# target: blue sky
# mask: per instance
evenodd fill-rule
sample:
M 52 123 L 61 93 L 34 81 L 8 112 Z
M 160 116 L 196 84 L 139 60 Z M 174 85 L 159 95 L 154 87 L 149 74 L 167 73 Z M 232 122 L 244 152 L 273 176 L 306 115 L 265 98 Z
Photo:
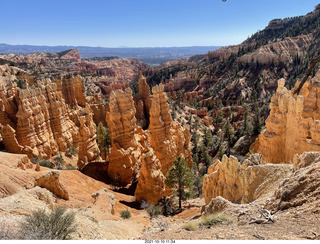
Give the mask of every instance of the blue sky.
M 0 0 L 0 14 L 2 22 L 0 33 L 0 43 L 42 45 L 74 45 L 112 47 L 126 46 L 131 47 L 200 46 L 238 44 L 255 32 L 264 28 L 271 19 L 298 16 L 311 12 L 320 1 L 312 0 L 228 0 L 224 2 L 220 0 Z

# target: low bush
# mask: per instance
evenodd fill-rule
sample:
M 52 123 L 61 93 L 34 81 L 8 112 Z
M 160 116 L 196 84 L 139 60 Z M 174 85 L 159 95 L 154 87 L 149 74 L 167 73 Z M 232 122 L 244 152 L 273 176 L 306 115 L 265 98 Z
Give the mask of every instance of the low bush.
M 129 210 L 124 210 L 120 212 L 120 214 L 121 218 L 125 219 L 129 219 L 131 216 L 131 214 Z
M 183 225 L 182 228 L 183 229 L 187 230 L 188 231 L 196 231 L 198 226 L 198 224 L 196 223 L 187 223 Z
M 42 159 L 37 162 L 40 166 L 47 167 L 53 169 L 55 166 L 55 164 L 50 161 L 45 159 Z
M 63 165 L 65 164 L 65 161 L 61 153 L 60 153 L 58 157 L 57 155 L 54 159 L 58 164 Z
M 66 170 L 74 170 L 77 168 L 75 167 L 69 163 L 68 163 L 66 167 Z
M 159 200 L 158 205 L 159 206 L 161 207 L 161 214 L 165 216 L 168 216 L 173 214 L 175 210 L 173 206 L 173 202 L 167 197 L 165 196 L 163 197 Z
M 31 216 L 28 216 L 25 221 L 20 223 L 20 228 L 19 232 L 21 235 L 21 237 L 17 239 L 36 240 L 65 240 L 70 239 L 70 234 L 76 231 L 76 227 L 74 224 L 75 217 L 75 213 L 71 212 L 67 213 L 65 208 L 56 208 L 49 213 L 42 210 L 34 211 Z
M 206 216 L 200 221 L 199 225 L 202 226 L 210 227 L 215 225 L 219 223 L 226 224 L 235 224 L 236 222 L 232 217 L 222 213 L 218 213 L 214 214 L 211 214 Z
M 162 208 L 163 207 L 159 206 L 150 205 L 150 206 L 146 208 L 147 213 L 148 213 L 151 218 L 159 216 L 161 213 L 162 215 Z
M 72 158 L 72 157 L 77 155 L 78 153 L 78 152 L 75 146 L 71 145 L 67 150 L 65 155 L 70 158 Z
M 15 239 L 16 233 L 14 233 L 14 232 L 8 224 L 3 218 L 0 222 L 0 240 L 11 240 Z

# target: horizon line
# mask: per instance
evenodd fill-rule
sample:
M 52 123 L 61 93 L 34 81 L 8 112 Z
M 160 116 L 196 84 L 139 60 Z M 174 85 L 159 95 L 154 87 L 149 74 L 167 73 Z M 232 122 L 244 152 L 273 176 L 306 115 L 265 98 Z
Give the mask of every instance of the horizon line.
M 231 46 L 229 45 L 196 45 L 178 46 L 123 46 L 113 47 L 99 46 L 95 46 L 77 45 L 61 45 L 63 44 L 55 45 L 45 45 L 37 44 L 39 45 L 33 44 L 16 44 L 0 43 L 0 45 L 17 46 L 26 46 L 45 47 L 82 47 L 101 48 L 114 48 L 118 49 L 123 48 L 176 48 L 195 47 L 220 47 Z M 236 44 L 231 44 L 234 45 L 238 45 Z

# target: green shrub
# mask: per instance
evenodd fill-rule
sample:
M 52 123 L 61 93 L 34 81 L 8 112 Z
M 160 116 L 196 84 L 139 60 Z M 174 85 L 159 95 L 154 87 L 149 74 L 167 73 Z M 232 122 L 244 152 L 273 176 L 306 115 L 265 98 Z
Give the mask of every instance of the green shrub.
M 37 162 L 40 166 L 47 167 L 53 169 L 55 165 L 51 161 L 44 159 L 42 159 Z
M 121 218 L 125 219 L 129 219 L 131 216 L 131 214 L 129 210 L 124 210 L 120 212 Z
M 65 240 L 70 239 L 70 234 L 75 232 L 76 228 L 74 224 L 75 217 L 75 213 L 71 212 L 67 213 L 65 208 L 56 208 L 49 213 L 42 210 L 34 211 L 31 216 L 27 217 L 24 222 L 20 223 L 20 228 L 19 233 L 21 233 L 21 239 L 34 240 Z
M 76 156 L 78 153 L 78 152 L 75 146 L 73 145 L 71 145 L 67 150 L 65 155 L 68 157 L 72 158 L 72 156 Z
M 75 170 L 76 169 L 73 165 L 72 166 L 69 162 L 66 167 L 66 170 Z
M 197 230 L 198 224 L 196 223 L 187 223 L 183 225 L 182 228 L 183 229 L 187 230 L 188 231 L 193 231 Z
M 173 214 L 175 209 L 174 209 L 172 201 L 167 197 L 165 196 L 163 197 L 159 200 L 158 205 L 159 206 L 161 207 L 161 214 L 165 216 L 169 216 L 169 215 Z
M 159 206 L 150 205 L 146 210 L 147 212 L 151 218 L 159 216 L 162 212 L 162 208 L 163 207 Z
M 61 165 L 64 165 L 65 163 L 64 159 L 61 153 L 60 153 L 58 157 L 57 155 L 54 159 L 55 161 Z
M 202 226 L 210 227 L 215 225 L 219 223 L 226 224 L 235 224 L 236 222 L 232 217 L 222 213 L 218 213 L 214 214 L 211 214 L 206 216 L 200 221 L 199 225 Z

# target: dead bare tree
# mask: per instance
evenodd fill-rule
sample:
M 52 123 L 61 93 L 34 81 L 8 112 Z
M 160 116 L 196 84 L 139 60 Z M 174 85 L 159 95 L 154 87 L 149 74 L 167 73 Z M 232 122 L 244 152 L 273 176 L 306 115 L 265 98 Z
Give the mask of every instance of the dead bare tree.
M 315 66 L 319 61 L 320 63 L 320 57 L 316 57 L 318 58 L 313 59 L 310 63 L 309 69 L 308 69 L 307 73 L 299 85 L 299 87 L 295 90 L 294 94 L 299 94 L 300 91 L 302 87 L 307 80 L 308 78 L 311 74 Z
M 256 218 L 252 218 L 252 220 L 248 223 L 251 224 L 255 223 L 260 224 L 265 224 L 270 222 L 274 223 L 274 219 L 270 212 L 271 211 L 269 211 L 265 209 L 259 209 L 260 214 L 261 214 L 260 216 Z

